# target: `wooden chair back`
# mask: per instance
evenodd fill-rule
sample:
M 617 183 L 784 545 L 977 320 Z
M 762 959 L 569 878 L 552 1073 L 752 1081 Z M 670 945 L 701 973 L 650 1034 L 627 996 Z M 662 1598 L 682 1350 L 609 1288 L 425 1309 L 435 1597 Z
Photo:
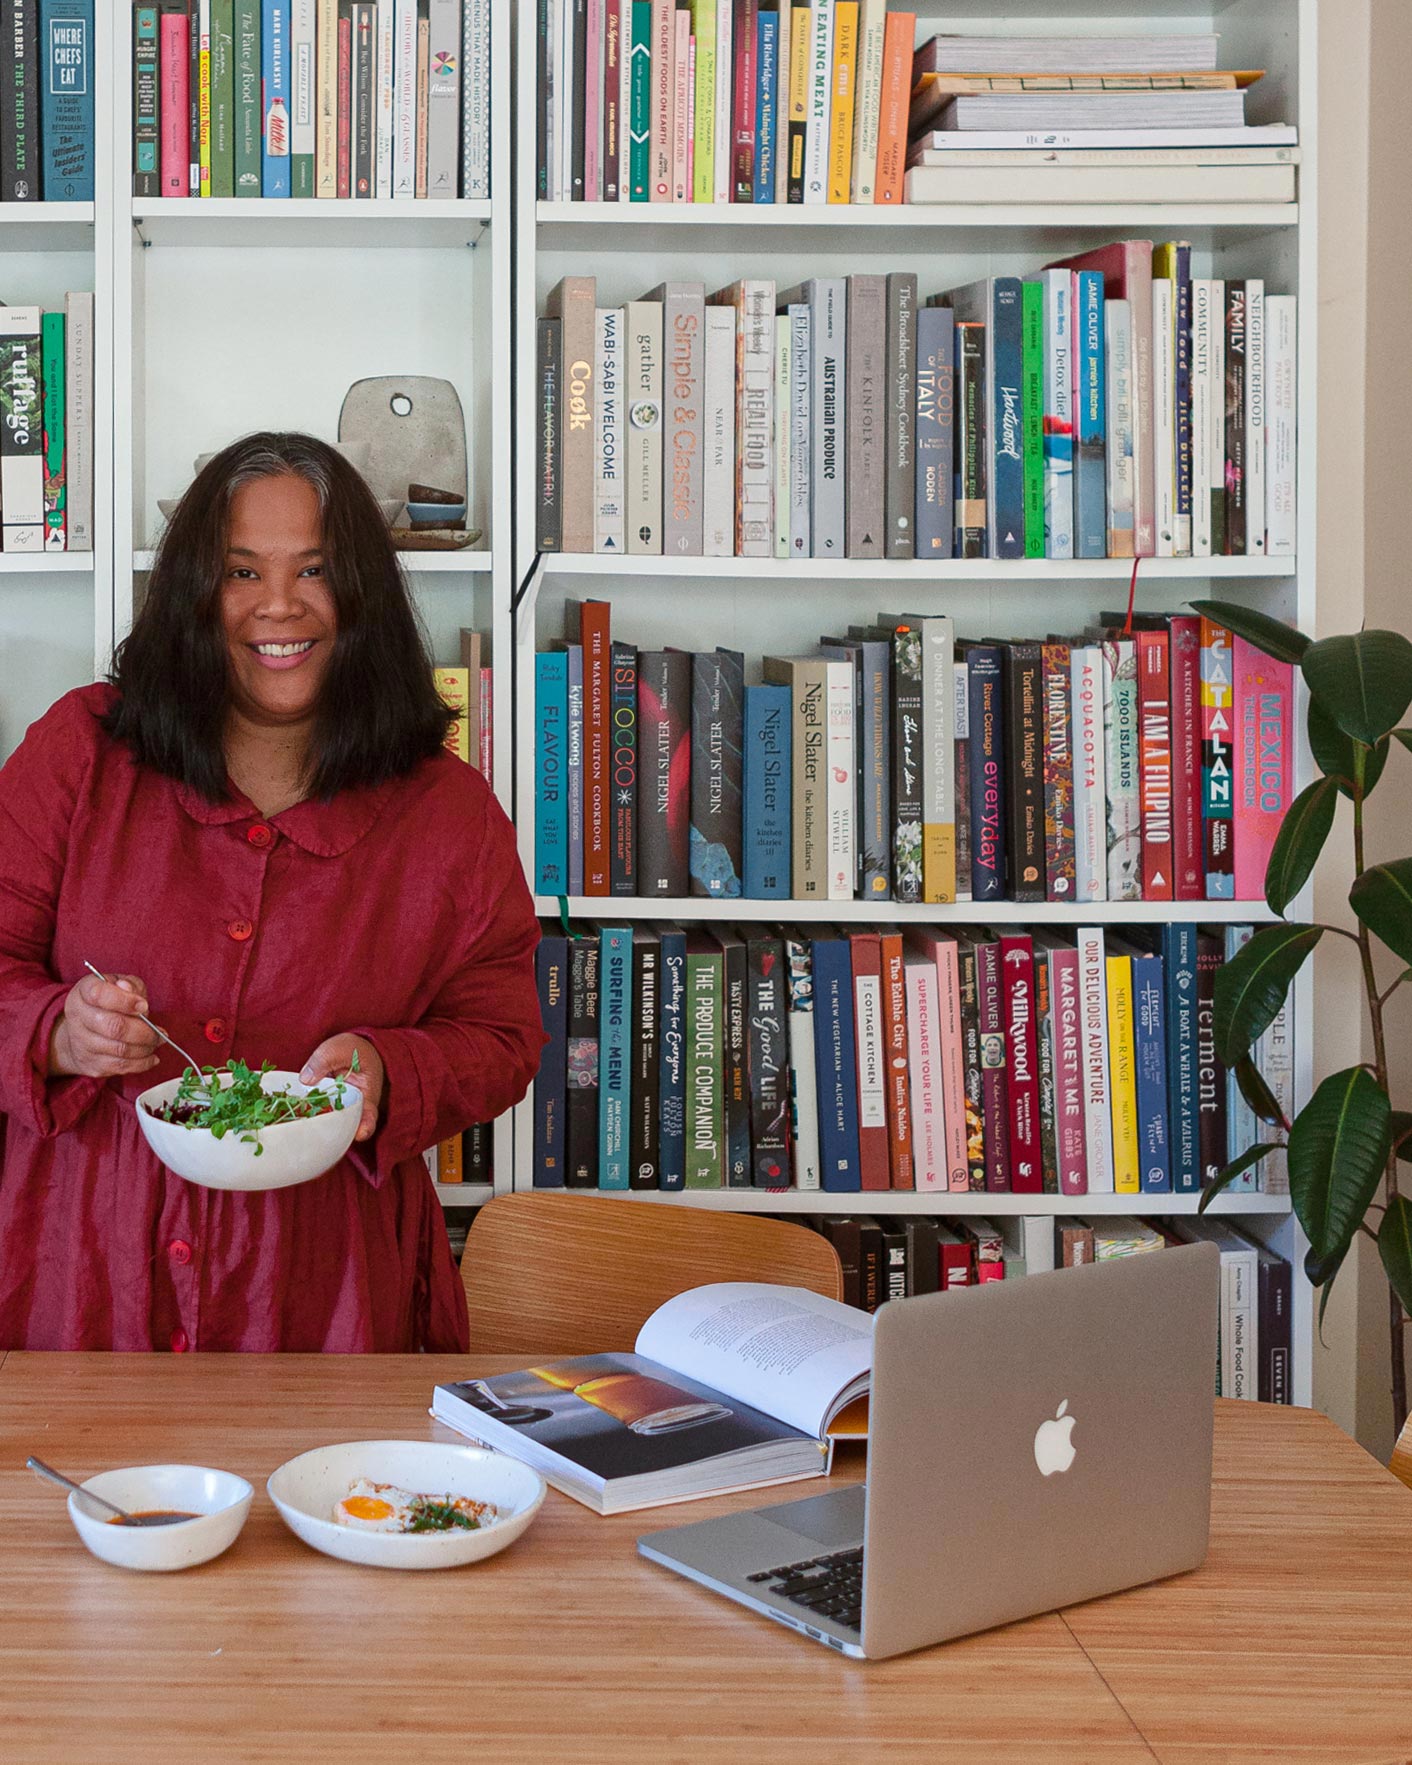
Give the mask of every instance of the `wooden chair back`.
M 693 1287 L 717 1281 L 767 1281 L 805 1288 L 841 1300 L 842 1269 L 832 1244 L 819 1233 L 790 1223 L 696 1207 L 546 1192 L 495 1197 L 478 1211 L 470 1231 L 461 1265 L 469 1312 L 471 1352 L 571 1356 L 601 1352 L 630 1352 L 645 1319 L 668 1298 Z
M 1390 1462 L 1390 1469 L 1408 1488 L 1412 1490 L 1412 1415 L 1409 1415 L 1394 1446 Z

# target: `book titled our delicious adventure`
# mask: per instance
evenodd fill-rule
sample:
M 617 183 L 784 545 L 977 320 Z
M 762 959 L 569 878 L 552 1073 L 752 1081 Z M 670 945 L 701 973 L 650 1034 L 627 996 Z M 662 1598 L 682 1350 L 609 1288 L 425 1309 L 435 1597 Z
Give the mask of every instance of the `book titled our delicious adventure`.
M 459 1432 L 526 1462 L 564 1493 L 605 1515 L 828 1474 L 834 1436 L 863 1434 L 872 1354 L 872 1321 L 853 1308 L 803 1289 L 756 1283 L 721 1283 L 690 1290 L 667 1301 L 642 1325 L 632 1354 L 610 1353 L 559 1360 L 492 1378 L 437 1385 L 431 1414 Z

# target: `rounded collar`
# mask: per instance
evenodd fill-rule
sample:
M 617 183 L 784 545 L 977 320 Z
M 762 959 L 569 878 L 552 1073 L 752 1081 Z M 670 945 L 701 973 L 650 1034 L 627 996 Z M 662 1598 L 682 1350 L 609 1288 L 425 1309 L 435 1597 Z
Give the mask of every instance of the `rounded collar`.
M 192 819 L 204 826 L 221 826 L 243 821 L 264 822 L 314 856 L 335 857 L 344 855 L 370 830 L 399 781 L 388 780 L 376 786 L 342 791 L 329 800 L 306 799 L 272 817 L 265 817 L 243 792 L 230 785 L 227 799 L 213 803 L 181 782 L 176 787 L 177 800 Z

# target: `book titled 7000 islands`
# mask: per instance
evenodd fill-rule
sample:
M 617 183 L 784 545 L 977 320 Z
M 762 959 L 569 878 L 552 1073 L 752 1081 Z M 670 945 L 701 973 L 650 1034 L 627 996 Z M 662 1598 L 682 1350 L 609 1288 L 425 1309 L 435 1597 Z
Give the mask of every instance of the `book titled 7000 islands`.
M 872 1352 L 872 1321 L 838 1301 L 798 1288 L 752 1283 L 721 1283 L 690 1290 L 667 1301 L 642 1325 L 632 1354 L 610 1353 L 554 1361 L 504 1375 L 436 1386 L 431 1413 L 451 1428 L 530 1465 L 561 1491 L 604 1515 L 828 1474 L 834 1437 L 864 1435 Z

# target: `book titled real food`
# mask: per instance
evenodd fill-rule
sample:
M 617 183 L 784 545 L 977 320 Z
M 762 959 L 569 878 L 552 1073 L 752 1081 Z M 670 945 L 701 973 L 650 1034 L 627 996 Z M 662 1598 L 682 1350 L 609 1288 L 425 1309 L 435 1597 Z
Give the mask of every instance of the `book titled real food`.
M 667 1301 L 642 1325 L 632 1354 L 610 1353 L 553 1361 L 510 1374 L 436 1386 L 431 1414 L 459 1432 L 526 1462 L 564 1493 L 605 1515 L 828 1474 L 834 1436 L 864 1433 L 872 1353 L 871 1319 L 842 1303 L 800 1288 L 754 1283 L 720 1283 L 690 1290 Z

